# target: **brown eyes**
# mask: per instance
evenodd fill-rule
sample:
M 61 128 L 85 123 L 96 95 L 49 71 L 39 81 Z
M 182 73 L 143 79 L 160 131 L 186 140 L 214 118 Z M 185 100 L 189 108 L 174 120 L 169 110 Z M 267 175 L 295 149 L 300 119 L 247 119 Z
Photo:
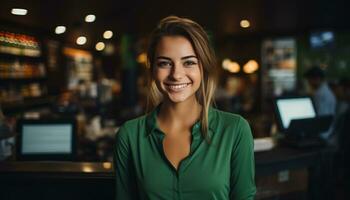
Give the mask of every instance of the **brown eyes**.
M 160 61 L 156 63 L 157 67 L 165 68 L 168 67 L 172 67 L 173 65 L 173 63 L 168 61 Z M 197 65 L 197 62 L 195 61 L 188 60 L 184 62 L 183 61 L 183 66 L 186 67 L 190 67 L 194 65 Z
M 161 68 L 167 67 L 171 67 L 171 62 L 163 61 L 159 62 L 157 62 L 157 67 L 163 67 Z
M 185 61 L 184 64 L 184 66 L 190 66 L 195 65 L 198 63 L 194 61 Z

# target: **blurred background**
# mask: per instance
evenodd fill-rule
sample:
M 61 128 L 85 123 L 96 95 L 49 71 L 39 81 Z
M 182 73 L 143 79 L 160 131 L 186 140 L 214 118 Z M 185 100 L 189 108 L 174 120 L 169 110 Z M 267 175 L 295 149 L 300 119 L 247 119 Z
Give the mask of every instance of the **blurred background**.
M 293 0 L 280 1 L 276 0 L 218 0 L 161 1 L 139 0 L 120 1 L 102 0 L 96 1 L 60 0 L 42 1 L 1 0 L 0 7 L 0 164 L 1 190 L 8 191 L 2 199 L 14 199 L 31 196 L 41 199 L 54 198 L 114 198 L 112 165 L 114 138 L 119 126 L 125 121 L 145 114 L 147 92 L 146 78 L 149 70 L 146 66 L 146 52 L 149 35 L 160 19 L 170 15 L 190 18 L 203 26 L 208 34 L 218 61 L 219 80 L 214 106 L 225 111 L 240 114 L 249 121 L 255 141 L 258 199 L 346 199 L 345 188 L 349 188 L 348 130 L 349 126 L 350 30 L 349 2 L 342 0 L 313 0 L 309 1 Z M 300 116 L 289 119 L 317 118 L 330 115 L 332 120 L 312 122 L 316 124 L 331 123 L 322 131 L 309 128 L 302 121 L 293 131 L 284 126 L 283 115 L 276 104 L 276 97 L 295 100 L 302 97 L 312 100 L 312 115 L 306 117 L 304 104 L 283 105 L 290 110 L 299 110 Z M 299 145 L 309 131 L 320 133 L 323 143 Z M 291 133 L 298 133 L 297 142 L 292 144 L 283 143 Z

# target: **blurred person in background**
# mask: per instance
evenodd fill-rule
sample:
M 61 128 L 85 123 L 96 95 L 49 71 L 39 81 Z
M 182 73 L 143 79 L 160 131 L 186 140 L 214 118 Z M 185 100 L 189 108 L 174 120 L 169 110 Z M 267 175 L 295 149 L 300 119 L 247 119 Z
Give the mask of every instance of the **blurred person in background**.
M 350 155 L 350 133 L 349 135 L 350 121 L 350 79 L 346 78 L 342 78 L 335 86 L 334 90 L 338 101 L 337 107 L 335 128 L 334 132 L 336 133 L 338 144 L 337 153 L 335 159 L 336 174 L 337 174 L 339 179 L 344 181 L 344 188 L 350 188 L 350 158 L 349 153 Z M 349 194 L 347 194 L 345 199 L 349 199 Z
M 133 199 L 147 199 L 151 200 L 180 198 L 184 200 L 212 200 L 216 199 L 225 200 L 253 200 L 256 192 L 254 176 L 255 170 L 253 144 L 253 137 L 248 123 L 245 119 L 238 115 L 217 110 L 211 107 L 216 81 L 216 65 L 214 52 L 210 46 L 208 36 L 200 25 L 189 19 L 170 16 L 161 21 L 152 34 L 147 56 L 150 69 L 149 78 L 151 112 L 141 117 L 128 121 L 121 126 L 116 136 L 115 158 L 116 184 L 116 199 L 128 200 Z
M 334 115 L 336 111 L 336 99 L 326 80 L 325 76 L 325 72 L 318 66 L 314 66 L 309 69 L 309 71 L 308 69 L 304 75 L 308 83 L 309 89 L 310 87 L 310 92 L 313 97 L 315 104 L 317 112 L 320 115 Z
M 348 78 L 344 78 L 340 79 L 335 89 L 335 94 L 337 98 L 337 102 L 336 113 L 337 113 L 341 114 L 346 112 L 349 108 L 350 100 L 350 79 Z
M 53 110 L 57 112 L 56 113 L 73 117 L 82 110 L 81 105 L 79 105 L 79 102 L 77 96 L 74 92 L 75 91 L 65 90 L 58 96 L 57 102 L 56 100 Z
M 304 77 L 306 78 L 310 91 L 310 93 L 313 98 L 313 100 L 315 104 L 317 115 L 320 116 L 330 115 L 334 116 L 336 112 L 336 107 L 337 103 L 336 98 L 329 86 L 326 80 L 326 76 L 324 71 L 318 66 L 313 66 L 305 72 Z M 330 138 L 333 131 L 333 126 L 331 126 L 327 132 L 321 133 L 321 137 L 327 141 L 333 143 L 328 139 Z

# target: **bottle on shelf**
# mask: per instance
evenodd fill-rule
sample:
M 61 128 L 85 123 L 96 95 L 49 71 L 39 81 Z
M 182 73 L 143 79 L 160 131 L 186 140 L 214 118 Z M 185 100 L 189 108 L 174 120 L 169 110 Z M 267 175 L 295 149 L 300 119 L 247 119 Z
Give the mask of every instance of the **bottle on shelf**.
M 40 46 L 38 40 L 34 37 L 22 34 L 17 34 L 8 32 L 0 31 L 0 52 L 15 55 L 20 55 L 34 57 L 38 57 L 41 55 Z
M 0 31 L 0 97 L 0 103 L 5 103 L 12 106 L 18 104 L 18 105 L 37 101 L 39 99 L 44 98 L 48 95 L 47 87 L 41 78 L 45 78 L 47 73 L 44 61 L 40 58 L 41 54 L 41 47 L 38 39 L 32 36 L 24 34 L 13 33 L 6 31 Z
M 0 60 L 0 78 L 6 79 L 7 78 L 29 78 L 27 79 L 34 78 L 44 78 L 46 75 L 46 71 L 45 67 L 43 63 L 34 63 L 36 64 L 25 62 L 20 62 L 16 60 L 12 62 L 1 62 Z

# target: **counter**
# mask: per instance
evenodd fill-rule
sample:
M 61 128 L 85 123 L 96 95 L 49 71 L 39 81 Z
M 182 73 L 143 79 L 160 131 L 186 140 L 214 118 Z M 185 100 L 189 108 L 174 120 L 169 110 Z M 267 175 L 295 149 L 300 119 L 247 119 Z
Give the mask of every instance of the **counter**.
M 15 199 L 32 197 L 38 199 L 91 199 L 113 199 L 114 195 L 114 172 L 112 163 L 108 162 L 101 163 L 97 162 L 31 162 L 7 162 L 0 162 L 0 186 L 2 191 L 8 191 L 1 194 L 6 196 L 2 199 Z M 335 150 L 330 148 L 296 149 L 284 147 L 277 147 L 268 151 L 255 153 L 256 167 L 256 177 L 268 176 L 284 170 L 303 169 L 307 169 L 309 173 L 309 185 L 307 195 L 312 199 L 331 199 L 333 190 L 332 183 L 332 156 Z

